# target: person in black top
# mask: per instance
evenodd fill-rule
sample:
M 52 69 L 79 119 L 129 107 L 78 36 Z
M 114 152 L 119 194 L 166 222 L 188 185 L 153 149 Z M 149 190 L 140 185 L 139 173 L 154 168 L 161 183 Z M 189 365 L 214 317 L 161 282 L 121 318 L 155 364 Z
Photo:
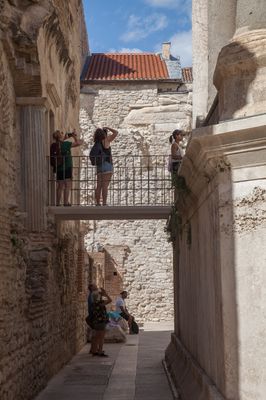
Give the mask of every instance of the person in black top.
M 97 163 L 97 182 L 96 186 L 95 193 L 96 206 L 100 206 L 101 196 L 102 198 L 102 206 L 106 205 L 107 199 L 108 189 L 113 173 L 113 166 L 110 143 L 117 137 L 118 131 L 114 129 L 107 127 L 101 128 L 97 128 L 94 135 L 94 142 L 100 142 L 103 150 L 100 163 Z M 107 134 L 110 130 L 111 134 Z

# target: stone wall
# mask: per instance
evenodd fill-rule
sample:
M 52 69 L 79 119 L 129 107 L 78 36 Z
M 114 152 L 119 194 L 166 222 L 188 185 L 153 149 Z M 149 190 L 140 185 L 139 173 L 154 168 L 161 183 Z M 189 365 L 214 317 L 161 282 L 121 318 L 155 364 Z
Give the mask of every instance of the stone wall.
M 172 131 L 179 127 L 189 132 L 191 117 L 191 87 L 182 86 L 179 92 L 173 91 L 158 92 L 157 83 L 136 83 L 121 83 L 101 85 L 92 84 L 82 88 L 81 101 L 80 123 L 85 140 L 89 147 L 84 152 L 87 156 L 92 143 L 94 129 L 98 126 L 110 126 L 119 130 L 119 135 L 112 145 L 112 150 L 115 157 L 133 154 L 138 155 L 169 154 L 169 144 L 168 139 Z M 129 296 L 127 303 L 129 309 L 139 321 L 164 321 L 173 319 L 173 301 L 172 250 L 164 231 L 165 221 L 97 221 L 91 228 L 94 232 L 86 236 L 86 246 L 89 251 L 99 243 L 113 259 L 122 280 L 117 287 L 117 292 L 110 287 L 114 301 L 121 288 L 128 290 Z
M 264 373 L 265 367 L 265 308 L 265 253 L 263 245 L 266 237 L 265 204 L 266 149 L 265 132 L 266 125 L 265 98 L 265 38 L 266 4 L 259 0 L 250 3 L 246 0 L 224 1 L 222 13 L 230 11 L 227 34 L 212 38 L 211 33 L 217 29 L 216 19 L 221 11 L 221 2 L 209 0 L 194 1 L 194 8 L 198 13 L 198 23 L 195 27 L 195 55 L 202 47 L 209 56 L 207 64 L 209 69 L 196 67 L 193 74 L 199 88 L 204 80 L 209 89 L 214 81 L 218 92 L 215 125 L 194 129 L 179 174 L 183 184 L 176 193 L 176 208 L 172 228 L 176 239 L 174 243 L 175 327 L 171 342 L 166 352 L 166 360 L 181 397 L 193 400 L 242 399 L 265 399 Z M 206 90 L 201 98 L 198 89 L 196 94 L 194 122 L 200 107 L 208 111 Z M 213 10 L 210 4 L 215 8 L 215 15 L 206 18 Z M 229 33 L 228 43 L 221 43 Z M 217 56 L 217 63 L 214 70 L 215 61 L 215 52 Z M 204 7 L 198 9 L 199 3 Z
M 265 217 L 265 157 L 266 147 L 264 130 L 266 125 L 265 116 L 239 120 L 199 129 L 193 135 L 180 171 L 186 182 L 186 186 L 183 191 L 179 191 L 176 204 L 180 222 L 176 227 L 178 234 L 174 245 L 175 263 L 176 310 L 175 319 L 175 332 L 166 354 L 166 359 L 181 396 L 185 398 L 189 395 L 192 400 L 202 397 L 206 400 L 248 398 L 264 399 L 263 372 L 265 361 L 262 355 L 265 347 L 265 338 L 261 334 L 265 329 L 265 300 L 264 279 L 265 252 L 262 247 L 266 232 Z M 252 241 L 252 250 L 249 245 Z
M 46 157 L 49 153 L 50 135 L 54 128 L 66 130 L 78 126 L 79 94 L 79 77 L 86 50 L 82 4 L 77 0 L 72 0 L 62 7 L 62 1 L 8 1 L 0 2 L 0 188 L 0 275 L 0 396 L 1 400 L 31 400 L 55 373 L 78 351 L 85 341 L 84 317 L 86 305 L 83 237 L 80 233 L 79 223 L 63 223 L 57 226 L 46 211 L 47 189 Z

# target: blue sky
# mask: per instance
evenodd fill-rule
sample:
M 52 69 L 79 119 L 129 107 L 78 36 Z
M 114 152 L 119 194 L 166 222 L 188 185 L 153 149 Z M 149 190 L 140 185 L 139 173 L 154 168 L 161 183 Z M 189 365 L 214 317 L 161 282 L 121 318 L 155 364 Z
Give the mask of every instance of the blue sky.
M 175 56 L 180 56 L 182 67 L 191 66 L 191 0 L 83 0 L 85 14 L 90 48 L 91 53 L 108 52 L 159 52 L 161 48 L 161 43 L 165 41 L 171 41 L 171 53 Z

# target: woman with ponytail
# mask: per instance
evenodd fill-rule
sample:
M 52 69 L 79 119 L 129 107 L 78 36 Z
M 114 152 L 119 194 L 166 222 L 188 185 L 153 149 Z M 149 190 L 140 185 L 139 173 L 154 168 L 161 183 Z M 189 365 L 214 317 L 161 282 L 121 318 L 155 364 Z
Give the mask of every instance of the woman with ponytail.
M 175 174 L 176 173 L 178 169 L 183 156 L 183 151 L 180 145 L 180 143 L 183 139 L 181 130 L 175 129 L 172 133 L 169 139 L 169 141 L 171 144 L 171 172 Z

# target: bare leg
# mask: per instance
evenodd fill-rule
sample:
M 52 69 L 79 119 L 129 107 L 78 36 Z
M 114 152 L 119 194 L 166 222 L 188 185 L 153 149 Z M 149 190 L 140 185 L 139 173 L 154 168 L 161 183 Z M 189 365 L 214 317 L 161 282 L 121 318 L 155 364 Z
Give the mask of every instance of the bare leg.
M 133 317 L 130 315 L 128 321 L 129 331 L 131 334 L 131 329 Z
M 56 204 L 59 205 L 60 205 L 62 194 L 64 187 L 64 181 L 57 181 L 57 185 L 56 200 Z
M 98 173 L 97 176 L 97 180 L 95 192 L 95 197 L 96 205 L 99 205 L 100 203 L 102 189 L 103 177 L 102 173 Z
M 70 204 L 69 203 L 69 196 L 70 194 L 72 181 L 68 179 L 63 182 L 65 182 L 64 191 L 64 205 Z
M 104 173 L 103 176 L 102 189 L 103 205 L 106 205 L 108 190 L 109 185 L 112 177 L 112 173 Z
M 98 352 L 98 331 L 92 331 L 91 344 L 91 346 L 90 353 L 94 354 Z
M 98 352 L 101 353 L 103 352 L 103 347 L 105 334 L 105 330 L 101 331 L 99 331 L 99 335 L 98 348 Z

